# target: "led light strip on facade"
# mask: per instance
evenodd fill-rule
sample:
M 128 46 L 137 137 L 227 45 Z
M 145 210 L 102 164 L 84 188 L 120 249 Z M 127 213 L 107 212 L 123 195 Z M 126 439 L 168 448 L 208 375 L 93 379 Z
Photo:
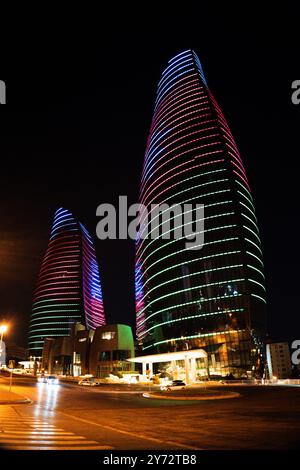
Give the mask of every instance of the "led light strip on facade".
M 222 370 L 241 375 L 256 368 L 251 361 L 254 338 L 263 338 L 265 317 L 264 297 L 265 288 L 260 238 L 254 206 L 246 171 L 231 131 L 216 100 L 209 89 L 198 56 L 191 50 L 186 50 L 169 61 L 158 85 L 154 113 L 146 149 L 141 181 L 139 201 L 148 209 L 139 217 L 142 229 L 136 240 L 136 320 L 137 336 L 141 349 L 151 353 L 162 353 L 197 348 L 222 348 L 222 354 L 218 359 Z M 149 216 L 162 217 L 152 213 L 159 205 L 165 203 L 169 205 L 204 204 L 204 246 L 198 250 L 187 250 L 184 236 L 169 240 L 143 237 L 143 233 L 153 234 L 153 223 Z M 158 228 L 164 226 L 165 220 L 158 218 Z M 185 220 L 178 214 L 174 214 L 175 221 Z M 173 230 L 166 227 L 171 236 Z
M 82 322 L 89 330 L 105 324 L 105 319 L 99 271 L 92 239 L 83 225 L 76 221 L 73 216 L 68 210 L 61 208 L 55 212 L 48 248 L 43 260 L 34 296 L 31 319 L 29 330 L 29 350 L 36 355 L 42 355 L 44 337 L 68 336 L 73 322 Z M 40 331 L 39 335 L 33 334 Z

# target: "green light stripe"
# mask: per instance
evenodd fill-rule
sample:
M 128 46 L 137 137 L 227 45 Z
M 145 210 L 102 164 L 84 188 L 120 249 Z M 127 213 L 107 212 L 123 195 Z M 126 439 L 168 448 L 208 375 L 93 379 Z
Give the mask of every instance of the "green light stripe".
M 249 239 L 245 237 L 245 240 L 252 244 L 253 245 L 258 249 L 262 256 L 262 251 L 258 245 L 255 244 L 257 243 L 255 243 Z
M 245 225 L 242 226 L 247 229 L 249 231 L 258 239 L 259 243 L 261 243 L 259 236 L 251 229 Z
M 246 208 L 254 218 L 256 223 L 257 223 L 257 218 L 255 214 L 250 207 L 243 203 L 244 202 L 239 201 L 239 204 Z
M 235 214 L 234 210 L 231 212 L 227 212 L 206 217 L 200 218 L 202 219 L 197 219 L 197 222 L 201 220 L 205 220 L 206 221 L 209 219 L 213 219 L 221 217 L 230 216 Z M 177 226 L 176 229 L 183 228 L 187 226 L 188 225 L 193 225 L 195 221 L 193 221 Z M 145 250 L 146 250 L 158 239 L 152 239 L 145 247 L 143 254 L 144 254 Z M 186 239 L 186 235 L 182 237 L 178 238 L 174 241 L 178 241 L 182 239 Z M 172 232 L 174 230 L 172 229 L 164 232 L 165 235 Z M 201 232 L 197 232 L 199 233 L 203 233 L 203 231 Z M 194 236 L 197 233 L 193 233 Z M 186 212 L 190 212 L 192 211 L 188 211 Z M 161 223 L 159 226 L 162 225 Z
M 228 177 L 224 179 L 220 180 L 217 180 L 203 184 L 192 186 L 173 194 L 164 200 L 164 202 L 165 202 L 179 195 L 192 190 L 193 189 L 206 185 L 210 183 L 211 184 L 219 182 L 229 181 Z M 211 193 L 208 193 L 196 196 L 191 199 L 187 199 L 185 202 L 189 201 L 190 200 L 197 199 L 199 196 L 204 197 L 208 195 L 214 194 L 222 192 L 227 192 L 231 190 L 227 189 L 225 190 L 223 190 Z M 217 170 L 214 172 L 221 171 L 226 171 L 226 169 L 219 169 L 221 170 Z M 183 183 L 188 179 L 181 181 L 177 184 L 181 184 Z M 202 175 L 198 175 L 196 176 L 200 176 Z
M 243 189 L 244 190 L 245 190 L 248 195 L 249 195 L 251 200 L 253 201 L 253 198 L 251 194 L 247 188 L 239 181 L 235 179 L 235 182 L 239 184 Z
M 256 224 L 252 219 L 242 212 L 241 213 L 242 217 L 243 216 L 247 219 L 253 224 L 256 229 L 258 234 L 259 234 L 259 232 L 258 228 Z
M 267 290 L 265 288 L 264 285 L 257 281 L 250 278 L 248 279 L 251 283 L 252 282 L 258 285 L 265 291 Z
M 176 185 L 180 185 L 184 183 L 193 179 L 216 173 L 223 172 L 227 170 L 224 168 L 220 169 L 207 172 L 195 175 L 191 177 L 186 178 L 177 183 L 176 184 Z M 202 184 L 200 185 L 196 185 L 192 187 L 187 187 L 189 188 L 180 191 L 167 198 L 165 201 L 166 201 L 176 196 L 185 192 L 189 191 L 194 188 L 199 188 L 197 187 L 204 185 Z M 227 179 L 226 179 L 227 181 L 229 180 Z
M 206 217 L 205 220 L 210 219 L 228 216 L 236 214 L 234 212 L 230 212 L 228 213 L 218 214 L 214 216 Z M 176 253 L 171 253 L 162 258 L 161 258 L 148 267 L 145 271 L 146 272 L 150 267 L 167 258 L 173 256 L 179 252 L 174 252 Z M 182 239 L 184 239 L 187 237 L 180 237 L 179 239 L 173 240 L 173 241 L 177 242 Z M 154 241 L 158 241 L 156 240 L 152 240 L 148 245 L 146 248 L 150 248 L 149 247 Z M 207 232 L 207 230 L 202 230 L 204 231 L 199 231 L 198 234 Z M 162 247 L 166 247 L 169 243 L 165 244 L 163 244 Z M 187 248 L 183 248 L 185 249 L 180 251 L 186 251 L 189 249 Z M 183 225 L 179 227 L 183 227 L 185 225 Z M 169 230 L 168 234 L 170 232 Z M 196 235 L 196 233 L 193 234 Z M 191 224 L 193 223 L 192 221 Z
M 57 322 L 53 323 L 49 322 L 51 323 L 44 323 L 33 325 L 32 326 L 30 331 L 32 332 L 45 331 L 51 332 L 49 333 L 50 335 L 52 330 L 53 331 L 61 330 L 64 331 L 69 330 L 68 325 L 69 327 L 69 322 Z M 49 326 L 46 328 L 34 328 L 32 327 L 39 326 L 44 326 L 42 325 L 52 325 L 52 328 Z M 57 327 L 57 325 L 67 325 L 62 328 Z
M 144 264 L 153 254 L 171 244 L 175 243 L 180 240 L 184 239 L 187 237 L 182 237 L 176 240 L 172 240 L 170 241 L 171 242 L 165 243 L 154 250 L 150 253 L 144 258 L 142 263 L 140 263 L 141 269 Z M 205 233 L 212 232 L 225 229 L 237 227 L 237 225 L 235 224 L 231 224 L 229 225 L 222 226 L 218 227 L 215 227 L 211 229 L 202 230 L 198 232 L 195 232 L 195 236 L 201 233 Z M 178 254 L 182 252 L 186 250 L 187 249 L 184 249 L 174 253 Z M 209 244 L 215 243 L 213 242 L 207 242 L 209 243 L 205 243 L 205 246 Z M 145 250 L 145 248 L 143 253 L 144 255 Z
M 44 343 L 44 339 L 48 337 L 48 336 L 53 337 L 62 337 L 65 335 L 61 334 L 55 334 L 53 333 L 49 334 L 49 333 L 47 334 L 31 335 L 30 338 L 43 338 L 43 339 L 39 341 L 40 340 L 29 341 L 29 344 L 42 343 L 42 344 Z M 39 348 L 34 348 L 37 349 L 41 349 Z
M 46 299 L 44 300 L 36 301 L 35 300 L 34 305 L 37 304 L 47 302 L 53 302 L 53 300 L 51 299 Z M 79 305 L 77 304 L 67 304 L 70 305 Z M 60 305 L 64 305 L 66 304 L 62 304 Z M 58 303 L 57 305 L 59 305 Z
M 205 205 L 205 210 L 210 207 L 226 204 L 230 203 L 234 203 L 233 202 L 232 200 L 226 200 L 228 201 L 223 201 L 211 204 Z M 167 223 L 169 223 L 168 219 L 162 223 L 157 224 L 157 226 L 149 231 L 147 235 L 149 238 L 153 231 Z M 192 210 L 185 211 L 181 213 L 174 216 L 173 220 L 178 217 L 183 217 L 184 215 L 194 211 L 194 209 L 190 209 Z M 147 226 L 151 225 L 154 220 L 158 218 L 159 220 L 160 215 L 158 215 L 151 219 L 151 222 L 147 224 Z M 171 205 L 170 208 L 160 212 L 161 215 L 167 212 L 172 209 Z M 196 219 L 198 220 L 194 222 L 196 222 L 200 220 L 205 220 L 211 217 L 205 217 L 202 219 Z M 184 224 L 182 225 L 175 229 L 184 227 L 189 224 Z M 170 233 L 172 230 L 169 231 L 164 233 Z M 145 231 L 141 232 L 144 233 L 144 232 Z
M 186 292 L 190 292 L 197 289 L 207 288 L 213 286 L 219 286 L 225 284 L 245 281 L 245 279 L 243 278 L 239 278 L 237 279 L 230 279 L 228 280 L 205 284 L 187 288 L 172 292 L 162 296 L 158 297 L 155 299 L 147 303 L 147 304 L 144 308 L 139 311 L 139 315 L 140 315 L 153 304 L 164 299 Z
M 34 326 L 46 324 L 69 324 L 70 320 L 74 319 L 74 316 L 46 316 L 48 317 L 43 317 L 35 319 L 31 319 L 30 322 L 31 323 L 39 321 L 45 319 L 45 320 L 56 319 L 69 319 L 69 321 L 61 322 L 57 321 L 51 322 L 45 322 L 35 323 L 31 326 Z
M 215 191 L 210 193 L 202 194 L 201 197 L 205 197 L 208 196 L 223 193 L 232 191 L 230 189 L 226 189 L 226 190 Z M 184 202 L 189 202 L 195 199 L 198 199 L 199 197 L 200 196 L 196 196 L 196 197 L 188 199 Z M 142 246 L 144 240 L 140 239 L 139 241 L 138 239 L 138 243 L 142 243 L 141 244 L 138 249 L 138 252 Z M 171 199 L 177 195 L 174 195 L 164 200 L 164 203 L 170 199 Z M 143 256 L 145 249 L 151 244 L 147 245 L 143 252 L 140 255 L 140 257 Z M 185 191 L 187 191 L 186 189 Z
M 262 271 L 261 271 L 255 267 L 251 265 L 247 264 L 247 267 L 251 268 L 256 271 L 260 273 L 263 278 L 265 279 L 265 277 Z
M 31 332 L 45 331 L 49 333 L 46 334 L 46 336 L 48 335 L 52 336 L 51 332 L 52 330 L 51 328 L 40 328 L 36 329 L 31 329 Z M 58 331 L 65 331 L 69 329 L 67 328 L 56 328 L 56 326 L 53 330 Z M 35 335 L 31 335 L 30 333 L 30 338 L 36 337 Z M 38 337 L 41 336 L 43 335 L 38 335 Z
M 250 295 L 259 299 L 265 303 L 266 303 L 266 300 L 260 296 L 255 294 L 250 293 L 252 294 Z
M 203 317 L 218 315 L 227 314 L 234 312 L 240 312 L 244 311 L 244 307 L 240 309 L 230 309 L 230 311 L 225 310 L 213 312 L 201 314 L 188 316 L 187 317 L 183 317 L 169 321 L 157 324 L 146 330 L 142 333 L 147 333 L 157 328 L 166 324 L 173 323 L 181 321 L 188 320 L 196 318 Z
M 197 301 L 187 302 L 179 304 L 174 305 L 170 307 L 165 308 L 153 313 L 139 323 L 139 325 L 141 325 L 148 321 L 150 318 L 156 315 L 165 311 L 169 311 L 176 308 L 197 303 L 198 305 L 199 301 L 199 298 Z M 202 299 L 201 300 L 202 303 L 214 300 L 228 299 L 233 298 L 241 297 L 242 295 L 243 294 L 238 294 L 236 295 L 229 295 L 223 296 L 213 297 Z M 139 315 L 137 315 L 138 319 Z
M 79 312 L 82 310 L 80 309 L 75 309 L 59 310 L 53 309 L 55 310 L 44 310 L 40 312 L 38 312 L 32 313 L 32 316 L 40 315 L 46 313 L 59 313 L 57 312 L 66 313 L 75 312 Z
M 79 302 L 75 304 L 55 304 L 47 305 L 47 307 L 50 307 L 55 306 L 53 307 L 62 306 L 78 306 L 79 304 Z M 43 306 L 36 306 L 38 307 L 33 307 L 32 310 L 37 310 L 35 309 L 43 308 Z M 37 304 L 36 303 L 45 302 L 43 301 L 38 301 L 36 302 L 35 301 L 33 305 Z M 47 302 L 49 301 L 53 301 L 51 300 L 47 300 Z
M 231 334 L 246 331 L 245 329 L 241 329 L 239 330 L 234 330 L 228 331 L 216 332 L 201 334 L 194 335 L 175 338 L 170 339 L 162 341 L 156 342 L 151 345 L 144 347 L 143 350 L 145 350 L 153 346 L 160 344 L 181 340 L 192 339 L 202 337 L 207 337 L 211 336 L 227 334 Z
M 145 280 L 144 287 L 149 281 L 149 280 L 154 278 L 162 273 L 170 270 L 180 266 L 189 264 L 196 261 L 202 261 L 202 260 L 214 258 L 219 256 L 223 256 L 233 254 L 238 254 L 242 252 L 239 250 L 234 250 L 236 251 L 225 252 L 198 258 L 196 259 L 189 260 L 175 265 L 173 265 L 160 271 L 149 278 Z M 143 273 L 141 277 L 143 277 L 146 272 L 146 270 L 145 269 L 145 273 Z
M 157 289 L 165 285 L 178 280 L 181 280 L 188 277 L 188 278 L 194 276 L 210 272 L 215 272 L 215 271 L 231 269 L 237 268 L 243 266 L 243 264 L 235 264 L 237 265 L 224 266 L 222 267 L 209 269 L 201 271 L 195 272 L 182 276 L 177 277 L 169 280 L 156 286 L 148 291 L 147 292 L 147 296 L 152 292 Z
M 264 264 L 262 260 L 257 256 L 249 251 L 246 251 L 247 254 L 251 255 L 251 256 L 256 258 L 261 264 L 264 268 Z
M 238 192 L 237 190 L 238 194 L 242 195 L 250 204 L 252 207 L 255 214 L 255 208 L 253 202 L 242 192 L 238 190 Z

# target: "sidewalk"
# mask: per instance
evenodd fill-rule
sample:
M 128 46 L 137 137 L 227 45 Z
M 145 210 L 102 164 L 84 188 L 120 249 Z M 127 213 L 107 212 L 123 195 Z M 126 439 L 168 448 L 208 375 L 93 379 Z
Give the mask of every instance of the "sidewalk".
M 0 384 L 0 406 L 10 404 L 8 405 L 17 404 L 30 403 L 29 399 L 21 395 L 17 394 L 13 392 L 9 392 L 8 385 L 4 384 Z

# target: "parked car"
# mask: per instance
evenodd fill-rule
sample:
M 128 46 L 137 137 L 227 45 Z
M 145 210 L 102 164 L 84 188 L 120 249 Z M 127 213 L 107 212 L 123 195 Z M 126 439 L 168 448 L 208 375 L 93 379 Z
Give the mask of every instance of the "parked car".
M 186 388 L 186 384 L 184 381 L 180 380 L 173 380 L 171 384 L 167 385 L 165 385 L 161 386 L 161 390 L 171 391 L 172 390 L 177 390 L 181 389 L 182 390 Z
M 85 379 L 81 379 L 78 383 L 78 385 L 85 386 L 95 386 L 96 384 L 94 380 L 90 378 L 83 378 Z

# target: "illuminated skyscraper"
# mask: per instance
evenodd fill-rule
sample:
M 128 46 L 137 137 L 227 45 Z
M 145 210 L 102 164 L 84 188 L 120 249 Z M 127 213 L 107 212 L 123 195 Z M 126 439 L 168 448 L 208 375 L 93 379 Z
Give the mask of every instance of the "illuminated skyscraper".
M 98 265 L 92 240 L 89 234 L 82 224 L 76 221 L 73 216 L 68 210 L 60 208 L 55 213 L 48 247 L 42 263 L 34 296 L 29 333 L 29 349 L 32 356 L 40 356 L 42 352 L 44 337 L 52 337 L 65 336 L 69 334 L 71 324 L 75 321 L 82 322 L 89 330 L 105 324 L 105 319 Z
M 199 250 L 186 248 L 184 239 L 139 239 L 136 243 L 136 293 L 137 337 L 144 354 L 199 348 L 204 348 L 209 354 L 211 374 L 235 373 L 239 375 L 259 367 L 261 347 L 265 326 L 265 284 L 260 237 L 250 188 L 245 170 L 233 136 L 220 108 L 208 87 L 199 59 L 192 50 L 187 50 L 170 59 L 158 85 L 154 114 L 147 144 L 141 183 L 140 200 L 150 212 L 150 205 L 166 203 L 170 205 L 188 203 L 204 204 L 204 247 Z

